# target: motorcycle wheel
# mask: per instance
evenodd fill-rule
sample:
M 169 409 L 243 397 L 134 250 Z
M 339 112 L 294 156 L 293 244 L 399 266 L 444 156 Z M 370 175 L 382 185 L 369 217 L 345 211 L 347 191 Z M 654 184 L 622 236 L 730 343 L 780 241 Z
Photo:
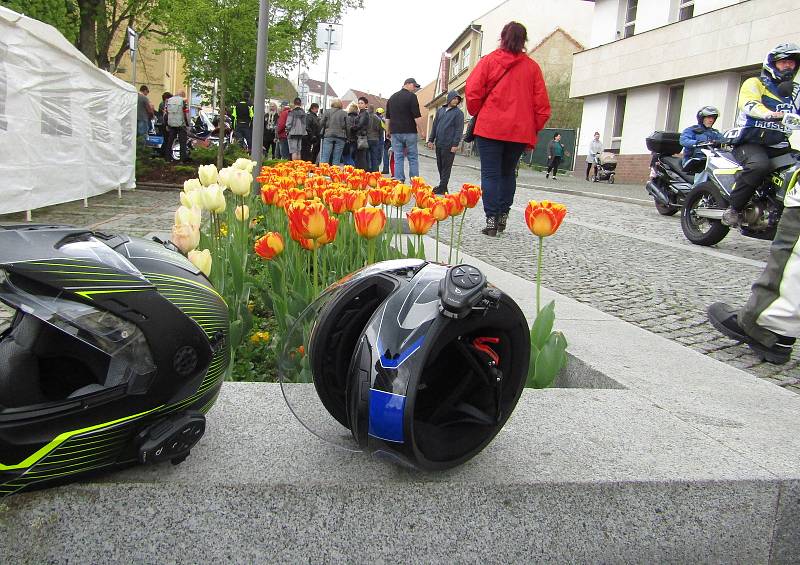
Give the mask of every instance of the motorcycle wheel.
M 710 182 L 705 182 L 694 187 L 687 196 L 681 215 L 681 224 L 682 230 L 687 239 L 694 244 L 704 246 L 710 246 L 719 243 L 728 233 L 730 229 L 719 220 L 698 217 L 696 211 L 701 208 L 717 209 L 722 210 L 727 209 L 727 203 L 718 188 Z
M 614 173 L 611 173 L 611 174 L 608 179 L 608 184 L 614 184 L 615 180 L 614 177 Z
M 678 212 L 680 208 L 672 206 L 666 205 L 657 200 L 654 200 L 655 206 L 659 214 L 665 216 L 673 216 Z

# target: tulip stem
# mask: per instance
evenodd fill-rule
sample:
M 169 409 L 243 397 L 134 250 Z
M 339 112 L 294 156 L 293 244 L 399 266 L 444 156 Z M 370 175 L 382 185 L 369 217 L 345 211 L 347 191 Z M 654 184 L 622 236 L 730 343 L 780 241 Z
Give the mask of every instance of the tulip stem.
M 456 249 L 456 263 L 460 262 L 459 261 L 459 256 L 462 234 L 463 230 L 463 226 L 466 213 L 466 207 L 462 213 L 459 229 L 457 242 Z
M 435 259 L 438 264 L 439 260 L 439 222 L 437 219 L 436 224 L 436 246 Z
M 451 230 L 449 244 L 450 249 L 448 259 L 448 264 L 452 264 L 452 258 L 454 238 L 454 232 L 455 222 L 454 217 L 451 217 Z
M 536 286 L 536 306 L 537 316 L 540 310 L 540 300 L 541 280 L 543 257 L 543 241 L 544 237 L 538 237 L 539 242 L 538 257 L 537 273 Z
M 314 293 L 313 297 L 314 299 L 319 295 L 318 286 L 317 266 L 318 260 L 318 248 L 316 240 L 312 240 L 313 242 L 313 247 L 312 260 L 313 262 L 312 267 L 313 287 Z
M 367 264 L 369 265 L 373 264 L 374 260 L 374 239 L 368 239 L 367 243 L 368 249 L 368 260 Z

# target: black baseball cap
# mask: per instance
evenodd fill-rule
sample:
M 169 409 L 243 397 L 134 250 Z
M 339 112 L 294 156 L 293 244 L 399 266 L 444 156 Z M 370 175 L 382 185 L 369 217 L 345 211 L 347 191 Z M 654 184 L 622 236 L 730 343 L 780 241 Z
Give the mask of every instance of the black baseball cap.
M 413 78 L 408 78 L 404 81 L 404 85 L 406 84 L 413 83 L 416 88 L 420 88 L 420 84 Z

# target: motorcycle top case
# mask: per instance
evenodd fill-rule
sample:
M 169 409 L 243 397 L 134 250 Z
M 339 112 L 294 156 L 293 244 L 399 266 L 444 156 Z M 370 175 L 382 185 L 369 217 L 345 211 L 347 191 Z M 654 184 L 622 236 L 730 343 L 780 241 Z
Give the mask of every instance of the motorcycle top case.
M 680 133 L 675 132 L 656 131 L 646 138 L 646 145 L 649 151 L 664 155 L 673 155 L 682 151 L 683 147 L 679 144 Z

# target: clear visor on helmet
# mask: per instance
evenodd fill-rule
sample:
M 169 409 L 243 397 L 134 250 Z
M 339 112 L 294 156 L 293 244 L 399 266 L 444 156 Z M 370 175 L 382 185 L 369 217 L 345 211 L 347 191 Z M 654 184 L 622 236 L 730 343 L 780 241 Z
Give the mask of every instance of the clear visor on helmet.
M 349 360 L 357 346 L 357 335 L 361 333 L 368 319 L 382 301 L 382 296 L 368 291 L 353 302 L 353 308 L 341 312 L 339 319 L 347 321 L 351 317 L 360 317 L 349 330 L 349 336 L 339 341 L 333 339 L 332 343 L 338 345 L 337 351 L 324 351 L 316 345 L 321 325 L 329 318 L 327 308 L 342 297 L 342 293 L 350 291 L 361 280 L 376 274 L 390 271 L 411 273 L 425 263 L 419 260 L 397 260 L 383 262 L 363 269 L 345 277 L 324 291 L 297 319 L 279 346 L 278 373 L 283 395 L 291 411 L 304 427 L 317 437 L 329 443 L 352 452 L 360 452 L 366 450 L 355 441 L 347 424 L 347 389 L 350 369 Z M 321 356 L 327 353 L 340 354 L 338 366 L 347 367 L 334 374 L 335 386 L 326 386 L 319 380 L 315 383 L 312 367 L 320 364 L 320 359 L 314 359 L 315 354 Z

